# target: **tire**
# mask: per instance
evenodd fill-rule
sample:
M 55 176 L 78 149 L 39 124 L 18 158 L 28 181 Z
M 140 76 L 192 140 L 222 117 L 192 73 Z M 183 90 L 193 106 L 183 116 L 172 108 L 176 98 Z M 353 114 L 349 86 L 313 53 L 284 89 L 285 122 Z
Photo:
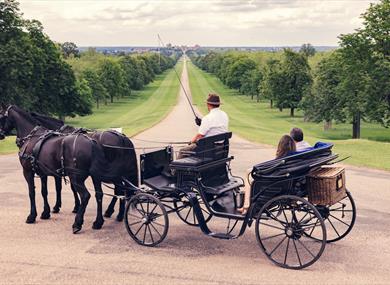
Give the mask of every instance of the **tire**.
M 257 217 L 255 231 L 258 243 L 261 249 L 272 262 L 281 267 L 291 269 L 303 269 L 315 263 L 320 257 L 325 249 L 326 241 L 326 229 L 321 215 L 315 207 L 306 200 L 297 196 L 289 195 L 282 195 L 274 198 L 264 204 Z M 312 227 L 318 227 L 319 234 L 321 231 L 321 239 L 314 240 L 303 233 L 310 231 Z M 313 222 L 318 219 L 317 225 Z
M 199 226 L 199 223 L 196 216 L 192 206 L 186 197 L 183 195 L 180 199 L 180 201 L 174 201 L 173 204 L 176 211 L 177 216 L 185 223 L 191 226 Z M 204 216 L 206 223 L 210 220 L 212 216 L 205 206 L 203 201 L 199 194 L 197 194 L 197 198 L 198 200 Z
M 124 223 L 129 234 L 139 245 L 154 247 L 163 241 L 167 235 L 169 226 L 169 221 L 167 213 L 164 206 L 157 198 L 152 195 L 144 193 L 140 193 L 131 198 L 127 204 L 125 214 Z
M 330 243 L 340 240 L 347 236 L 352 229 L 355 223 L 356 217 L 356 208 L 355 203 L 350 192 L 346 190 L 346 196 L 341 200 L 333 205 L 329 206 L 315 206 L 320 213 L 324 220 L 325 225 L 327 229 L 327 242 Z M 317 235 L 317 229 L 313 228 L 311 232 L 305 233 L 310 237 L 316 240 L 319 239 Z

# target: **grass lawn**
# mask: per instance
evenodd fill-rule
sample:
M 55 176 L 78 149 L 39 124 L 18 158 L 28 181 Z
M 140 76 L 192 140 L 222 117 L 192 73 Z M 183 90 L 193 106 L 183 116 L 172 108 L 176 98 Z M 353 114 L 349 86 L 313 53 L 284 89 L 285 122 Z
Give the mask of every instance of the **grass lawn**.
M 252 141 L 273 145 L 277 145 L 278 141 L 283 134 L 287 134 L 292 127 L 296 126 L 302 128 L 305 134 L 305 140 L 312 144 L 318 141 L 326 141 L 335 143 L 334 151 L 342 157 L 351 156 L 346 162 L 358 166 L 364 166 L 381 169 L 390 170 L 390 129 L 384 128 L 377 124 L 362 123 L 361 135 L 363 139 L 355 140 L 350 139 L 352 131 L 352 125 L 348 124 L 340 124 L 334 125 L 332 130 L 327 131 L 323 131 L 323 124 L 312 123 L 303 121 L 303 117 L 301 112 L 296 112 L 296 117 L 292 118 L 289 115 L 289 109 L 282 112 L 276 109 L 269 109 L 269 102 L 263 102 L 257 103 L 253 101 L 247 96 L 239 95 L 238 92 L 227 87 L 217 78 L 213 75 L 205 72 L 196 67 L 192 63 L 188 63 L 188 67 L 190 86 L 194 102 L 203 113 L 207 112 L 204 102 L 206 95 L 211 92 L 215 92 L 221 95 L 223 103 L 222 107 L 228 114 L 230 118 L 230 129 L 235 133 Z
M 132 91 L 131 96 L 119 100 L 106 106 L 102 105 L 99 109 L 94 109 L 92 115 L 83 117 L 78 117 L 67 119 L 66 124 L 82 127 L 97 129 L 106 129 L 112 127 L 118 128 L 121 127 L 126 135 L 131 136 L 148 128 L 157 123 L 166 116 L 177 103 L 179 91 L 179 83 L 176 77 L 174 70 L 170 69 L 160 75 L 156 76 L 155 80 L 149 84 L 143 89 L 139 91 Z M 10 137 L 5 140 L 0 142 L 0 154 L 12 153 L 17 151 L 14 137 Z M 181 60 L 176 66 L 178 73 L 181 74 L 183 64 Z

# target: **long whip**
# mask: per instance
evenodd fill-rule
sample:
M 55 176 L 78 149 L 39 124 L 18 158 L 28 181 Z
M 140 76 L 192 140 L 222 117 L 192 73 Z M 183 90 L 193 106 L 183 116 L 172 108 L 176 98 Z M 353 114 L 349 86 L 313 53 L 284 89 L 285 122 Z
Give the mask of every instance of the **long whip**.
M 193 113 L 196 119 L 198 117 L 193 107 L 191 100 L 190 100 L 185 88 L 175 67 L 175 65 L 173 68 L 183 91 L 188 102 Z M 158 33 L 158 38 L 163 47 L 165 45 L 162 40 L 159 34 Z M 185 55 L 185 53 L 182 49 L 183 55 Z

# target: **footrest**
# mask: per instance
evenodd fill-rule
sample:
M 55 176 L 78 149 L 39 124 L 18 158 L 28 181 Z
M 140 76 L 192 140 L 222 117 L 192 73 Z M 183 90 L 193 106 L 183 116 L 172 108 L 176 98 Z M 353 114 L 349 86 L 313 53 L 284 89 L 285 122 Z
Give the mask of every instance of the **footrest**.
M 235 235 L 223 233 L 211 233 L 208 235 L 215 238 L 224 239 L 232 239 L 236 237 Z

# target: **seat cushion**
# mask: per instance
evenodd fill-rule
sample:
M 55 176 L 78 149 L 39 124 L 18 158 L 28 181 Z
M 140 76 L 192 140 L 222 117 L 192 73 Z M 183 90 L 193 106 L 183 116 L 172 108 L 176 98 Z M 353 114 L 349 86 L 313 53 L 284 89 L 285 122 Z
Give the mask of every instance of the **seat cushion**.
M 203 158 L 192 156 L 188 157 L 187 157 L 175 160 L 171 162 L 170 166 L 174 167 L 177 166 L 187 166 L 194 167 L 199 166 L 205 163 L 212 161 L 212 159 L 210 158 Z

